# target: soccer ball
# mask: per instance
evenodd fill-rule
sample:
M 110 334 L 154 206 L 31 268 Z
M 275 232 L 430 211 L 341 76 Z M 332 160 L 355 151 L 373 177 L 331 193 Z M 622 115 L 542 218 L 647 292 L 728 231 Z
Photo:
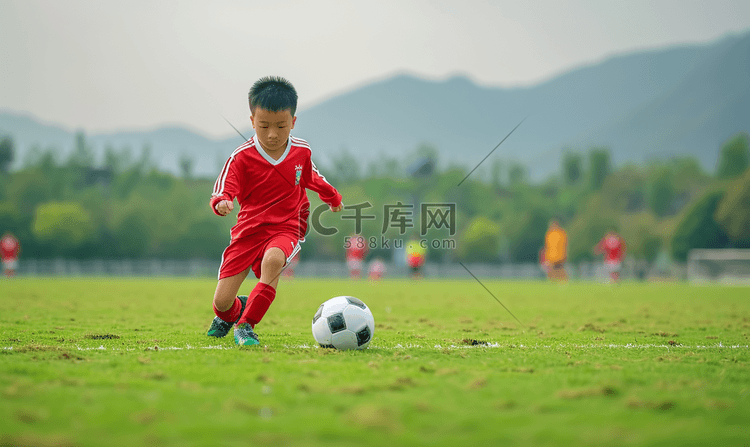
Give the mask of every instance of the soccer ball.
M 349 296 L 340 296 L 329 299 L 319 307 L 312 320 L 312 331 L 314 339 L 323 347 L 342 350 L 367 348 L 374 334 L 374 318 L 368 306 L 357 298 Z

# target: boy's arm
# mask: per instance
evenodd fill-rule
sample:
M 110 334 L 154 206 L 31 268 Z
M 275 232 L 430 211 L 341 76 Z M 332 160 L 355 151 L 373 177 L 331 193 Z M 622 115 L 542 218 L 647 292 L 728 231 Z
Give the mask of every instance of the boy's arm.
M 234 206 L 233 202 L 240 189 L 237 172 L 238 163 L 233 156 L 228 159 L 215 183 L 210 201 L 210 205 L 213 212 L 222 217 L 232 211 Z
M 318 193 L 320 199 L 329 205 L 333 211 L 340 211 L 342 208 L 342 197 L 334 187 L 322 176 L 313 162 L 309 160 L 309 165 L 303 176 L 303 186 L 306 188 Z

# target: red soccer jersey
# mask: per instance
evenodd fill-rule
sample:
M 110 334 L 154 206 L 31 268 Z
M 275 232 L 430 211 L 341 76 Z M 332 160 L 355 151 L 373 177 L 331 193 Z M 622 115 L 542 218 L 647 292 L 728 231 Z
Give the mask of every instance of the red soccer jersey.
M 20 244 L 14 236 L 7 234 L 0 239 L 0 257 L 4 260 L 10 261 L 17 259 L 20 248 Z
M 222 200 L 237 200 L 240 206 L 236 224 L 231 229 L 232 240 L 251 235 L 262 226 L 272 225 L 280 231 L 289 231 L 298 234 L 299 239 L 304 241 L 310 204 L 306 194 L 306 188 L 316 192 L 322 201 L 333 207 L 341 205 L 341 196 L 333 186 L 329 184 L 319 172 L 311 159 L 311 150 L 309 144 L 304 140 L 290 136 L 285 151 L 277 161 L 272 158 L 261 148 L 255 136 L 235 150 L 226 162 L 215 184 L 210 202 L 212 210 L 217 214 L 216 204 Z
M 596 245 L 599 252 L 604 252 L 604 262 L 621 262 L 624 256 L 625 250 L 625 244 L 621 237 L 614 235 L 616 236 L 606 236 Z

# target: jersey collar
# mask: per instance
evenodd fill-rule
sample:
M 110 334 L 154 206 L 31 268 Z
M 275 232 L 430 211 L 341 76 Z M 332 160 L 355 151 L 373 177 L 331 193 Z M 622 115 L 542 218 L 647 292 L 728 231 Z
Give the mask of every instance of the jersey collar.
M 292 138 L 290 134 L 287 142 L 287 146 L 284 152 L 281 157 L 277 160 L 275 160 L 265 152 L 261 146 L 258 138 L 256 133 L 254 137 L 254 146 L 258 153 L 267 161 L 272 165 L 277 165 L 281 163 L 286 157 L 289 154 L 291 146 L 291 140 Z

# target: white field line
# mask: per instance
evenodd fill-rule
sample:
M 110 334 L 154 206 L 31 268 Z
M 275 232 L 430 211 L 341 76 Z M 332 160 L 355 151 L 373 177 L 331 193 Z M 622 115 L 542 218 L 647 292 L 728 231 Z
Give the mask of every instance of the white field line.
M 647 349 L 706 350 L 731 349 L 746 350 L 750 349 L 750 345 L 725 345 L 721 343 L 710 345 L 693 345 L 637 344 L 632 343 L 624 344 L 575 344 L 535 345 L 488 343 L 473 345 L 443 345 L 437 344 L 432 346 L 415 344 L 387 346 L 370 345 L 374 349 L 388 350 L 421 349 L 429 350 L 460 349 L 494 349 L 505 348 L 509 350 L 516 349 L 629 349 L 643 350 Z M 98 347 L 83 347 L 75 345 L 76 349 L 80 351 L 141 351 L 146 350 L 153 351 L 210 350 L 232 350 L 237 348 L 233 345 L 225 346 L 221 345 L 201 346 L 157 346 L 142 348 L 130 348 L 106 347 L 102 345 Z M 318 345 L 281 345 L 281 347 L 289 349 L 319 349 Z M 14 350 L 13 346 L 1 348 L 5 350 Z

